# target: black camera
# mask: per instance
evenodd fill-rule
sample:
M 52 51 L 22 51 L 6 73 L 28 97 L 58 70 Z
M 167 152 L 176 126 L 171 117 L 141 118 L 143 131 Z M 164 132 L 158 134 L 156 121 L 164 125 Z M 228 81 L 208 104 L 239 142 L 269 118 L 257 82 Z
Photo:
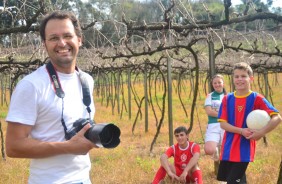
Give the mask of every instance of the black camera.
M 120 142 L 120 130 L 116 125 L 109 123 L 105 123 L 95 124 L 92 120 L 88 119 L 80 118 L 73 123 L 73 127 L 69 130 L 67 131 L 65 136 L 66 140 L 69 140 L 87 124 L 90 123 L 91 127 L 85 132 L 84 136 L 89 140 L 99 147 L 110 148 L 114 148 L 118 146 Z

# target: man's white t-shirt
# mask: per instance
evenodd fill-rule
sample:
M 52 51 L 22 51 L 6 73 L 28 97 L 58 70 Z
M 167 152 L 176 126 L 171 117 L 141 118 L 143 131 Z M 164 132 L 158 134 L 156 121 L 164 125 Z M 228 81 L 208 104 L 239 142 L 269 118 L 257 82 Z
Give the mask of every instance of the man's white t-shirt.
M 61 122 L 62 107 L 64 108 L 63 115 L 68 130 L 70 129 L 75 121 L 80 118 L 90 118 L 82 99 L 82 88 L 77 71 L 71 74 L 57 73 L 63 90 L 65 94 L 63 100 L 56 95 L 45 65 L 38 68 L 37 70 L 23 78 L 18 84 L 13 92 L 8 114 L 6 118 L 6 122 L 17 122 L 19 123 L 33 126 L 30 136 L 34 139 L 49 142 L 60 142 L 65 141 L 65 136 L 64 129 Z M 66 154 L 40 159 L 31 159 L 30 170 L 29 183 L 32 184 L 74 183 L 82 182 L 89 179 L 89 173 L 91 166 L 89 155 L 78 155 Z M 89 86 L 91 95 L 91 103 L 90 107 L 92 111 L 90 117 L 92 119 L 94 115 L 93 89 L 94 85 L 93 78 L 87 74 L 87 79 Z

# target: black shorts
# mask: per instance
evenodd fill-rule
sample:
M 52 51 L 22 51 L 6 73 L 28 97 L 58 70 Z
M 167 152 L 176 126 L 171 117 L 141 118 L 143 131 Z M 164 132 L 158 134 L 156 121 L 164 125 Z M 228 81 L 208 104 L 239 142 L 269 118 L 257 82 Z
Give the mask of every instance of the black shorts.
M 227 181 L 228 184 L 238 184 L 245 174 L 249 162 L 237 162 L 221 161 L 219 167 L 218 171 L 217 180 L 222 181 Z

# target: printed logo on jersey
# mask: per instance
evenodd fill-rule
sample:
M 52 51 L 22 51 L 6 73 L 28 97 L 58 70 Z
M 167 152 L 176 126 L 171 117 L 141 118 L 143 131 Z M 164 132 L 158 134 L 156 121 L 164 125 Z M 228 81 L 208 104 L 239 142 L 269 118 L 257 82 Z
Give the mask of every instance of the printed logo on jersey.
M 220 100 L 220 97 L 218 96 L 216 97 L 212 96 L 212 100 Z
M 186 154 L 182 154 L 181 157 L 181 161 L 184 162 L 187 160 L 187 155 Z
M 243 106 L 238 106 L 237 108 L 240 113 L 243 109 L 245 107 Z

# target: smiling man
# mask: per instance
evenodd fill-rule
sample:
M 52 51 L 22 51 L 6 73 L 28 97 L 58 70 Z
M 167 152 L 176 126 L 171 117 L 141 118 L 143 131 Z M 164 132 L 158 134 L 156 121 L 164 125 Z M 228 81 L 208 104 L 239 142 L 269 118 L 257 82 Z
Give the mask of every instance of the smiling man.
M 63 14 L 61 18 L 56 18 L 52 19 L 53 16 L 57 16 L 54 14 L 42 21 L 42 25 L 40 30 L 40 34 L 52 63 L 57 71 L 64 73 L 73 73 L 75 69 L 77 55 L 80 47 L 82 43 L 82 36 L 80 27 L 78 21 L 75 17 L 71 16 L 68 18 L 64 18 Z
M 89 105 L 84 105 L 83 100 L 82 85 L 79 77 L 82 72 L 76 68 L 77 57 L 82 41 L 82 35 L 80 25 L 75 16 L 71 12 L 55 11 L 45 17 L 42 21 L 40 27 L 40 34 L 49 57 L 48 64 L 42 66 L 32 73 L 24 77 L 17 85 L 12 95 L 9 111 L 6 120 L 8 124 L 6 138 L 7 155 L 10 157 L 21 158 L 31 158 L 29 184 L 50 184 L 57 183 L 61 184 L 70 183 L 91 184 L 89 174 L 91 163 L 88 153 L 95 145 L 84 137 L 84 133 L 91 127 L 87 125 L 69 140 L 65 138 L 67 133 L 72 127 L 74 122 L 81 118 L 88 118 L 93 119 L 94 115 L 94 107 L 92 91 L 94 86 L 93 78 L 89 75 L 83 72 L 90 89 L 89 88 L 91 101 Z

